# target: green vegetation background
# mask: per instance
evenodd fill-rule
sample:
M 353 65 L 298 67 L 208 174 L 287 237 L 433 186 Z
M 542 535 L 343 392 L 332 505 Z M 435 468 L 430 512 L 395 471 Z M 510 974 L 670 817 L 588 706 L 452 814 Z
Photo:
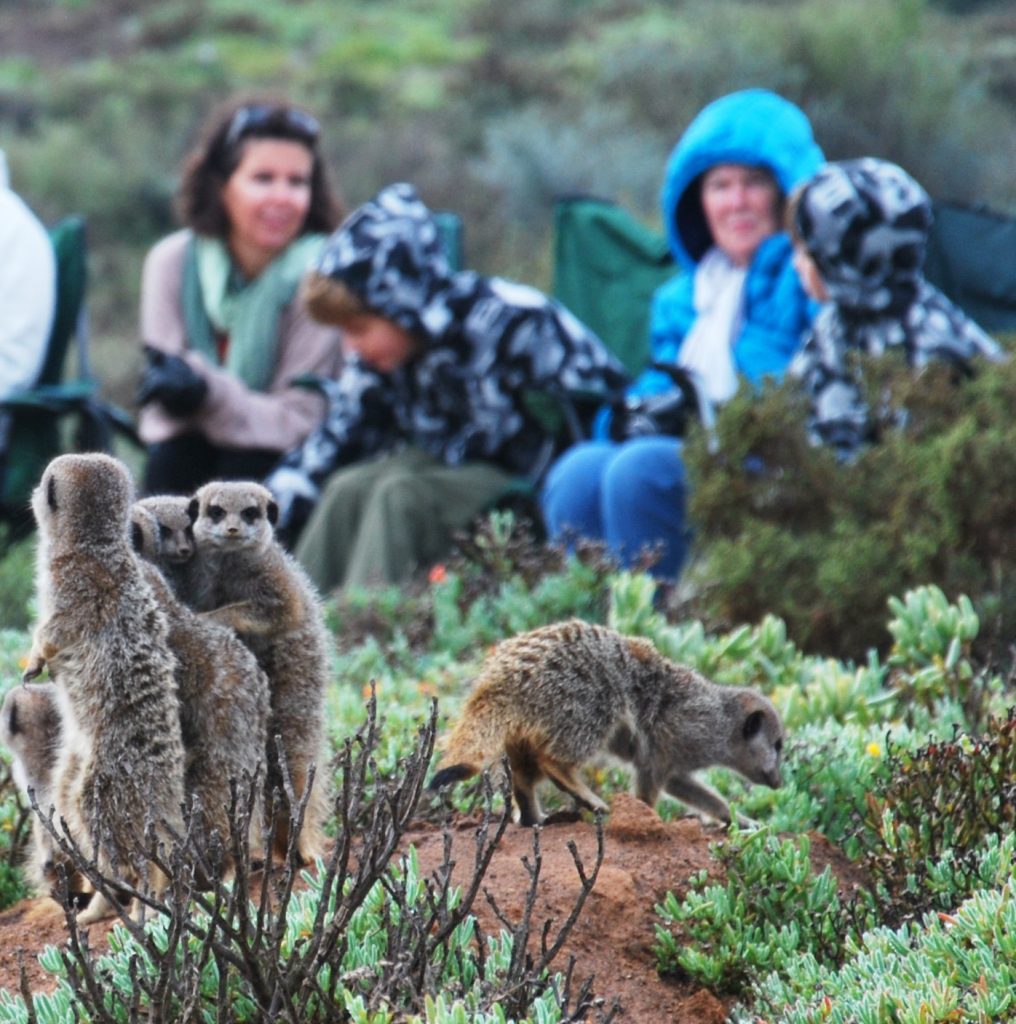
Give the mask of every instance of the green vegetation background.
M 551 208 L 557 195 L 587 191 L 621 201 L 658 226 L 657 199 L 664 159 L 684 126 L 705 102 L 733 88 L 771 86 L 804 106 L 830 158 L 871 153 L 895 159 L 917 176 L 936 198 L 985 203 L 1004 210 L 1016 209 L 1016 13 L 1009 4 L 951 0 L 868 0 L 832 6 L 820 0 L 521 0 L 508 4 L 485 0 L 261 0 L 0 0 L 0 146 L 6 150 L 13 182 L 48 221 L 77 210 L 89 217 L 93 276 L 90 305 L 98 371 L 111 397 L 129 405 L 136 376 L 136 308 L 140 260 L 147 246 L 174 225 L 171 202 L 180 160 L 211 105 L 241 90 L 272 90 L 309 105 L 325 124 L 324 147 L 347 202 L 356 204 L 393 179 L 413 180 L 433 207 L 457 210 L 466 221 L 466 260 L 477 267 L 549 288 Z

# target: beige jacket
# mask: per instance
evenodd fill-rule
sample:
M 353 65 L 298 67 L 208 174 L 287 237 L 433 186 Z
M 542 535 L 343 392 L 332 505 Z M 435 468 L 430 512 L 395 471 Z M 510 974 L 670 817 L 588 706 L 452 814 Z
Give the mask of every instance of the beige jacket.
M 208 398 L 196 415 L 183 418 L 169 416 L 158 401 L 143 406 L 138 417 L 141 436 L 147 444 L 158 443 L 185 433 L 200 433 L 215 445 L 231 448 L 287 451 L 300 443 L 323 418 L 326 407 L 323 397 L 316 391 L 288 385 L 293 378 L 306 373 L 335 378 L 342 363 L 339 330 L 316 323 L 296 301 L 286 308 L 281 316 L 278 361 L 267 392 L 254 391 L 226 370 L 210 363 L 203 355 L 189 351 L 180 298 L 185 254 L 190 232 L 183 229 L 159 241 L 146 256 L 142 272 L 140 327 L 142 343 L 182 357 L 209 382 Z

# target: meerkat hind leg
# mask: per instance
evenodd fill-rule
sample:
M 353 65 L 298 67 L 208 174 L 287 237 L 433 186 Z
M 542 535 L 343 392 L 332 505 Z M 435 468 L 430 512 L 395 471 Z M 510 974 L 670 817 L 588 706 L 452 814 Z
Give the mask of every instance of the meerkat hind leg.
M 570 796 L 578 807 L 583 807 L 588 810 L 606 812 L 608 808 L 607 804 L 589 788 L 585 782 L 577 773 L 575 767 L 558 761 L 545 763 L 544 768 L 548 778 L 560 790 Z
M 537 784 L 543 776 L 543 772 L 529 743 L 523 741 L 515 744 L 506 745 L 506 752 L 512 772 L 512 787 L 514 800 L 518 814 L 518 821 L 521 826 L 528 827 L 541 823 L 542 814 L 535 788 Z

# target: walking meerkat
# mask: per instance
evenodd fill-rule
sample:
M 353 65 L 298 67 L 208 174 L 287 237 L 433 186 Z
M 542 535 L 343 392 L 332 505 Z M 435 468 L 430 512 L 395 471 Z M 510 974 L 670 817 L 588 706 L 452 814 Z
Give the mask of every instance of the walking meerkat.
M 61 723 L 61 744 L 53 772 L 52 803 L 82 852 L 93 854 L 101 871 L 137 885 L 147 880 L 157 894 L 164 890 L 168 879 L 152 864 L 144 864 L 145 824 L 149 815 L 161 840 L 170 841 L 172 831 L 182 832 L 183 768 L 184 760 L 175 677 L 176 662 L 168 646 L 168 623 L 127 537 L 133 485 L 125 465 L 108 455 L 60 455 L 49 464 L 31 498 L 39 535 L 37 580 L 40 615 L 24 679 L 31 680 L 47 665 L 56 684 Z M 98 893 L 78 918 L 83 925 L 110 915 L 113 909 Z
M 134 503 L 131 512 L 132 545 L 147 563 L 145 576 L 167 617 L 169 645 L 177 660 L 176 678 L 182 739 L 186 756 L 184 781 L 186 794 L 198 798 L 205 836 L 217 829 L 228 851 L 231 782 L 235 781 L 242 800 L 247 786 L 264 771 L 270 701 L 268 679 L 254 655 L 233 631 L 191 611 L 175 594 L 159 568 L 164 562 L 162 544 L 166 537 L 158 517 L 164 498 L 155 506 L 147 499 Z M 254 832 L 248 837 L 260 857 L 260 834 L 263 806 L 259 791 L 250 821 Z M 173 550 L 179 549 L 178 536 L 170 541 Z
M 652 807 L 662 790 L 700 812 L 729 822 L 730 809 L 719 794 L 692 776 L 695 771 L 714 765 L 729 767 L 751 781 L 775 788 L 780 785 L 780 760 L 784 731 L 777 711 L 765 697 L 751 690 L 716 685 L 691 669 L 663 657 L 647 639 L 627 637 L 607 628 L 573 620 L 533 630 L 499 643 L 485 663 L 458 720 L 443 746 L 443 764 L 428 787 L 432 790 L 491 768 L 505 755 L 511 767 L 513 792 L 520 823 L 529 826 L 542 820 L 535 787 L 545 777 L 588 809 L 606 810 L 606 806 L 577 773 L 578 768 L 599 753 L 609 753 L 634 766 L 636 795 Z
M 52 802 L 52 785 L 61 737 L 61 724 L 57 690 L 54 683 L 17 685 L 7 692 L 0 713 L 0 742 L 12 755 L 12 778 L 28 804 L 32 793 L 41 812 L 47 813 Z M 37 817 L 32 818 L 32 849 L 25 866 L 26 878 L 32 888 L 41 893 L 46 892 L 56 880 L 54 868 L 55 850 L 51 837 Z
M 279 736 L 296 798 L 302 798 L 312 764 L 317 768 L 297 846 L 298 855 L 306 862 L 323 854 L 324 824 L 330 811 L 329 756 L 324 718 L 324 702 L 330 662 L 330 645 L 318 594 L 298 564 L 284 551 L 273 534 L 279 510 L 269 490 L 252 482 L 213 482 L 201 487 L 191 501 L 190 512 L 198 554 L 198 579 L 196 607 L 214 621 L 233 629 L 254 653 L 269 679 L 271 698 L 267 756 L 269 793 L 281 784 L 275 738 Z M 282 809 L 287 820 L 277 823 L 273 844 L 276 854 L 284 855 L 288 845 L 287 808 Z
M 142 498 L 135 502 L 134 507 L 148 513 L 150 517 L 132 515 L 132 528 L 142 533 L 144 539 L 143 550 L 138 549 L 140 554 L 158 567 L 178 598 L 188 605 L 193 601 L 194 579 L 194 557 L 196 549 L 189 511 L 190 497 L 178 495 L 159 495 Z

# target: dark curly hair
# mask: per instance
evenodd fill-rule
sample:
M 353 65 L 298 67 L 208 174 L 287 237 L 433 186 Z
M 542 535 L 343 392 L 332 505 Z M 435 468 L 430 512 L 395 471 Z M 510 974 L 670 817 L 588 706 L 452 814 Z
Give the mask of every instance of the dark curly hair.
M 221 190 L 240 162 L 246 140 L 253 138 L 291 140 L 306 146 L 313 156 L 310 204 L 301 234 L 312 232 L 329 233 L 338 225 L 345 213 L 344 206 L 333 185 L 318 146 L 319 125 L 312 115 L 288 102 L 276 98 L 254 97 L 233 100 L 214 109 L 206 121 L 198 143 L 184 159 L 177 199 L 177 213 L 183 224 L 199 234 L 224 239 L 228 234 L 230 222 L 221 198 Z

